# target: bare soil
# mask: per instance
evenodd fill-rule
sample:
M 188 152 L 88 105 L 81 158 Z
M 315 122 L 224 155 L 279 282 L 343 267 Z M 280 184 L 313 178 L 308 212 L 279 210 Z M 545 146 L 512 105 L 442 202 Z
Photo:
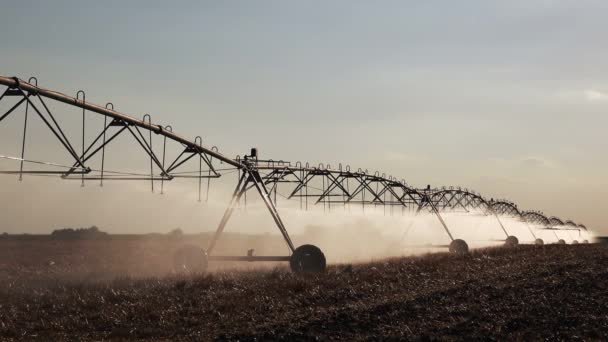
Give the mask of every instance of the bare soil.
M 510 249 L 500 248 L 477 250 L 466 256 L 457 256 L 441 253 L 419 257 L 394 258 L 366 264 L 333 265 L 323 274 L 293 275 L 285 265 L 259 271 L 218 271 L 204 275 L 175 275 L 159 272 L 155 277 L 144 272 L 139 277 L 133 268 L 145 267 L 144 258 L 135 264 L 127 243 L 105 242 L 103 249 L 91 241 L 85 249 L 75 249 L 68 241 L 4 242 L 0 243 L 0 340 L 140 340 L 161 341 L 186 340 L 366 340 L 370 339 L 443 340 L 608 340 L 608 249 L 604 245 L 526 246 Z M 50 254 L 65 251 L 60 259 Z M 146 249 L 167 248 L 151 244 Z M 108 243 L 116 246 L 108 251 Z

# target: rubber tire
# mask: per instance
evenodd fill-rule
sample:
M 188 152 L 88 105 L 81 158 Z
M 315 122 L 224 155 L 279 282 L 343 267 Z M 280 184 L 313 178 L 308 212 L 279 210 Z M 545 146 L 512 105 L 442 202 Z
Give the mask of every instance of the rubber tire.
M 460 239 L 455 239 L 450 243 L 449 248 L 449 252 L 453 254 L 459 255 L 463 255 L 468 253 L 469 249 L 468 245 L 464 240 Z
M 563 245 L 561 244 L 566 244 L 565 240 L 561 239 L 559 239 L 557 243 L 558 244 Z
M 582 241 L 583 244 L 588 244 L 589 242 L 589 241 L 585 239 L 585 240 Z
M 295 273 L 319 273 L 325 271 L 326 267 L 326 259 L 324 254 L 317 246 L 306 244 L 308 245 L 303 245 L 296 248 L 290 259 L 290 268 Z
M 576 240 L 574 240 L 570 243 L 574 245 L 576 245 L 580 243 Z
M 540 246 L 544 245 L 544 241 L 542 239 L 538 238 L 536 239 L 535 240 L 535 245 L 539 245 Z
M 177 250 L 174 255 L 173 261 L 174 271 L 181 273 L 202 273 L 206 271 L 208 267 L 208 256 L 205 250 L 195 245 L 184 245 Z
M 507 247 L 516 247 L 519 243 L 519 241 L 517 237 L 513 236 L 508 236 L 505 241 L 504 246 Z

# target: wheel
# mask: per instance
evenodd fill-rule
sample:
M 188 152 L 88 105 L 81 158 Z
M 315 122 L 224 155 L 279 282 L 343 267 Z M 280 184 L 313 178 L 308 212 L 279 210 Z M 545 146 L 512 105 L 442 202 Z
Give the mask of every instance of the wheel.
M 505 241 L 504 246 L 507 247 L 513 247 L 517 246 L 519 242 L 517 238 L 518 237 L 512 236 L 508 236 L 506 240 Z
M 296 248 L 290 259 L 290 267 L 293 272 L 298 273 L 316 273 L 323 272 L 326 267 L 326 259 L 322 251 L 317 247 L 313 245 L 303 245 Z
M 574 240 L 570 243 L 574 245 L 578 244 L 580 243 L 576 240 Z
M 207 270 L 208 264 L 208 257 L 206 252 L 201 248 L 197 246 L 193 245 L 184 245 L 178 249 L 174 255 L 174 269 L 176 272 L 197 273 L 201 273 Z
M 581 242 L 584 244 L 588 244 L 589 243 L 588 240 L 586 240 L 586 239 Z
M 559 239 L 557 243 L 558 244 L 566 244 L 565 240 L 561 239 Z
M 535 245 L 544 245 L 544 241 L 542 239 L 538 238 L 536 239 L 535 240 Z
M 449 248 L 449 252 L 455 254 L 460 255 L 467 254 L 469 249 L 467 244 L 464 240 L 460 239 L 455 239 L 450 243 Z

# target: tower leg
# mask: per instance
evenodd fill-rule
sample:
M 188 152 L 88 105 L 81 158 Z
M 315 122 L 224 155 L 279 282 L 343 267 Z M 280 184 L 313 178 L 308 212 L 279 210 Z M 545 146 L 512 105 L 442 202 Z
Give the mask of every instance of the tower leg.
M 214 235 L 208 246 L 207 253 L 210 255 L 223 231 L 241 197 L 245 194 L 248 189 L 248 186 L 251 182 L 260 195 L 279 229 L 292 253 L 295 249 L 293 244 L 274 204 L 271 200 L 268 192 L 258 171 L 254 170 L 243 170 L 242 175 L 236 187 L 230 202 L 229 203 Z
M 247 172 L 243 172 L 236 187 L 228 206 L 225 211 L 223 216 L 213 237 L 208 246 L 207 251 L 208 255 L 210 255 L 223 231 L 236 206 L 241 197 L 246 191 L 249 180 L 249 175 Z

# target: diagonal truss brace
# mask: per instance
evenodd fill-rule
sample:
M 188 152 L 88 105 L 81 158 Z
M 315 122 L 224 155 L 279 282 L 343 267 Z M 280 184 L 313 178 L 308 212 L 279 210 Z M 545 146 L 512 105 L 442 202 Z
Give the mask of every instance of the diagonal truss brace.
M 22 96 L 22 99 L 20 100 L 5 113 L 0 116 L 0 122 L 4 119 L 22 104 L 26 103 L 27 106 L 32 108 L 45 124 L 47 127 L 60 142 L 71 156 L 74 158 L 75 162 L 74 166 L 82 169 L 83 170 L 76 173 L 86 173 L 90 172 L 90 169 L 86 167 L 81 159 L 76 152 L 69 140 L 66 136 L 55 118 L 39 94 L 32 92 L 25 93 L 20 87 L 16 87 L 15 89 L 9 88 L 0 96 L 0 100 L 7 96 Z M 39 99 L 51 121 L 48 120 L 30 98 L 33 96 Z M 20 170 L 19 174 L 28 173 L 32 173 L 32 171 L 26 171 Z M 46 173 L 60 173 L 51 171 Z M 12 171 L 8 171 L 9 173 L 13 173 Z
M 261 176 L 257 170 L 248 168 L 244 169 L 232 196 L 215 233 L 209 244 L 207 252 L 210 256 L 218 240 L 223 232 L 225 227 L 233 213 L 236 206 L 240 199 L 252 185 L 256 188 L 282 235 L 292 253 L 295 249 L 294 245 L 276 208 L 270 197 L 269 191 L 267 189 Z

